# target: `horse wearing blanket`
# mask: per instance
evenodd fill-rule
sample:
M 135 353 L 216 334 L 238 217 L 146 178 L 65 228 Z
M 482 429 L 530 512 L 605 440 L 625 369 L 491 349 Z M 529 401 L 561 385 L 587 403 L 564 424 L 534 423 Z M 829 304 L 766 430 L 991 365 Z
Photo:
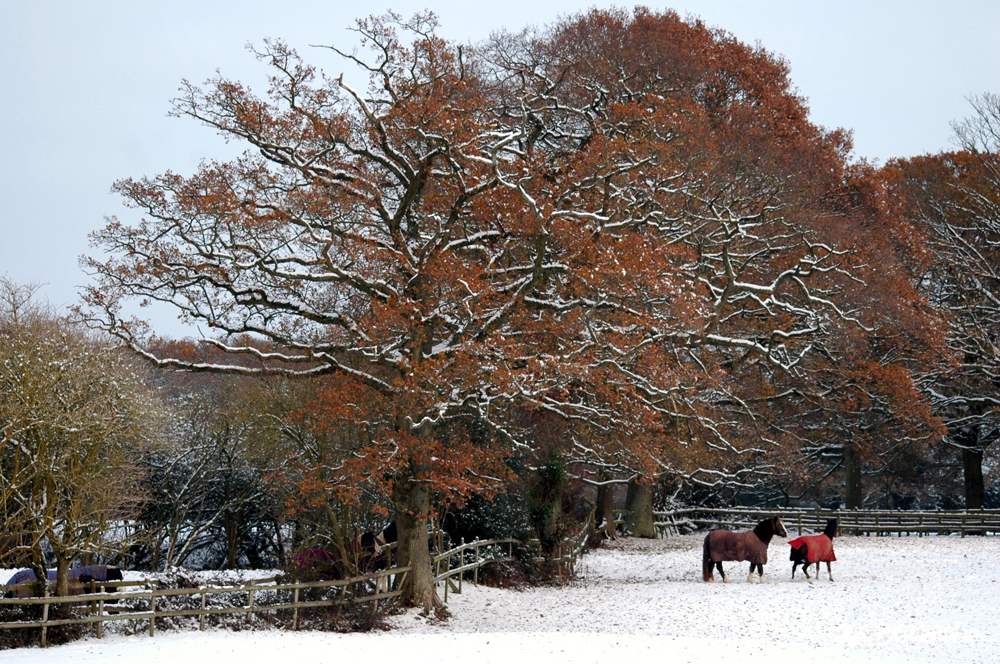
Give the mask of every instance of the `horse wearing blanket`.
M 786 538 L 787 532 L 781 518 L 776 516 L 760 522 L 752 531 L 738 533 L 721 529 L 711 531 L 705 538 L 703 548 L 703 581 L 714 582 L 713 567 L 717 568 L 722 576 L 723 582 L 729 582 L 722 566 L 722 561 L 750 561 L 750 570 L 747 581 L 752 583 L 754 568 L 758 570 L 760 583 L 764 583 L 763 566 L 767 561 L 767 546 L 775 534 Z
M 89 565 L 68 569 L 69 595 L 78 595 L 88 592 L 88 586 L 92 581 L 99 584 L 123 580 L 121 568 L 105 565 Z M 26 584 L 34 581 L 36 576 L 33 570 L 25 569 L 14 574 L 4 585 L 15 585 Z M 23 588 L 16 591 L 10 591 L 6 593 L 6 597 L 15 597 L 20 598 L 31 597 L 31 590 Z M 54 568 L 47 571 L 48 580 L 53 583 L 56 579 L 58 573 Z M 114 592 L 114 586 L 107 591 Z
M 801 564 L 807 579 L 811 579 L 808 571 L 809 565 L 815 563 L 816 567 L 816 576 L 819 576 L 819 562 L 825 562 L 828 571 L 829 581 L 833 581 L 831 566 L 831 562 L 836 560 L 833 545 L 833 538 L 840 536 L 838 520 L 834 518 L 827 520 L 826 528 L 822 534 L 811 536 L 802 536 L 788 542 L 791 547 L 790 559 L 793 563 L 792 574 L 793 580 L 797 566 Z

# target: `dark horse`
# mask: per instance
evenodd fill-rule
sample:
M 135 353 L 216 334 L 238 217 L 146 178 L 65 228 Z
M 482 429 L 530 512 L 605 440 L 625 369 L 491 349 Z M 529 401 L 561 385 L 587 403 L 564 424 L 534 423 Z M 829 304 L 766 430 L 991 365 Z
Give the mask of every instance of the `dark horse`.
M 783 523 L 778 516 L 760 522 L 752 531 L 736 533 L 728 530 L 719 529 L 711 531 L 705 538 L 703 548 L 703 581 L 714 582 L 713 566 L 718 568 L 724 582 L 729 582 L 722 566 L 722 561 L 749 561 L 751 566 L 747 581 L 752 583 L 752 577 L 755 566 L 759 574 L 759 582 L 764 583 L 763 566 L 767 561 L 767 546 L 775 534 L 787 538 L 787 532 Z
M 394 521 L 377 534 L 365 531 L 361 536 L 346 543 L 344 549 L 348 559 L 345 563 L 339 549 L 311 548 L 298 551 L 293 560 L 293 568 L 300 573 L 311 573 L 323 579 L 338 579 L 345 578 L 356 571 L 362 574 L 368 574 L 387 568 L 390 562 L 382 548 L 396 541 L 397 533 Z
M 787 543 L 791 546 L 790 559 L 793 563 L 792 572 L 792 579 L 794 579 L 796 568 L 801 564 L 807 579 L 811 579 L 808 572 L 809 564 L 816 563 L 816 575 L 818 579 L 820 562 L 826 562 L 829 580 L 833 581 L 831 566 L 831 562 L 836 560 L 833 547 L 833 538 L 840 536 L 838 519 L 828 519 L 824 532 L 818 535 L 810 536 L 801 536 Z
M 69 595 L 77 595 L 89 592 L 89 585 L 92 581 L 99 585 L 107 582 L 122 581 L 123 577 L 121 568 L 105 565 L 90 565 L 68 569 Z M 15 573 L 4 585 L 18 585 L 30 583 L 36 579 L 35 572 L 29 568 Z M 4 597 L 31 597 L 31 589 L 22 588 L 15 591 L 8 591 Z M 50 582 L 56 580 L 57 572 L 54 568 L 46 571 Z M 115 592 L 115 587 L 107 588 L 107 592 Z

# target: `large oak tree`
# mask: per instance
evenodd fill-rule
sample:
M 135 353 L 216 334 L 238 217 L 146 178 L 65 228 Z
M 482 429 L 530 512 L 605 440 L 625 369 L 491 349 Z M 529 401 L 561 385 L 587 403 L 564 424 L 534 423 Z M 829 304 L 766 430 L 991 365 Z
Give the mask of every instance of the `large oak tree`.
M 173 109 L 251 148 L 233 162 L 208 162 L 190 177 L 172 173 L 118 183 L 115 188 L 143 217 L 133 225 L 113 219 L 93 239 L 111 258 L 84 261 L 97 278 L 87 297 L 93 322 L 119 335 L 152 362 L 166 369 L 331 378 L 326 403 L 339 414 L 355 411 L 366 437 L 343 467 L 391 492 L 401 536 L 400 563 L 413 565 L 409 595 L 429 608 L 440 605 L 433 588 L 426 534 L 432 493 L 460 497 L 499 488 L 502 458 L 532 440 L 522 423 L 524 410 L 546 412 L 572 423 L 569 447 L 583 459 L 651 474 L 674 473 L 709 484 L 736 481 L 767 452 L 769 443 L 744 436 L 738 423 L 754 416 L 743 391 L 799 369 L 835 320 L 852 320 L 851 312 L 835 304 L 853 269 L 847 249 L 853 212 L 831 202 L 842 187 L 849 143 L 843 134 L 813 127 L 780 59 L 673 13 L 593 11 L 540 31 L 498 35 L 476 47 L 460 47 L 436 37 L 431 16 L 371 18 L 357 23 L 365 54 L 332 49 L 367 78 L 367 89 L 348 76 L 324 77 L 279 41 L 256 54 L 275 72 L 264 97 L 220 76 L 204 90 L 188 83 Z M 208 363 L 172 353 L 142 335 L 143 326 L 120 317 L 122 303 L 133 298 L 165 301 L 218 334 L 203 339 L 222 358 Z

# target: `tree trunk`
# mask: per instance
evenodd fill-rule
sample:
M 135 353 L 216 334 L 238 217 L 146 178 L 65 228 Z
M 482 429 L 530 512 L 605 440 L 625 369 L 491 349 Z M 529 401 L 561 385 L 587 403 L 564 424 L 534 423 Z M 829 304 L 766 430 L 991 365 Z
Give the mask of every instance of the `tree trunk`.
M 965 496 L 965 509 L 981 509 L 984 504 L 985 489 L 982 466 L 984 453 L 982 449 L 976 448 L 963 448 L 962 452 L 964 472 Z
M 845 471 L 845 505 L 847 509 L 860 509 L 863 503 L 862 478 L 860 459 L 857 451 L 851 443 L 845 443 L 843 451 L 843 459 Z
M 273 525 L 275 533 L 276 553 L 278 560 L 278 564 L 280 568 L 286 568 L 287 563 L 284 538 L 282 536 L 282 524 L 279 520 L 274 520 Z
M 66 557 L 56 553 L 56 595 L 64 597 L 69 595 L 68 579 L 69 561 Z
M 653 511 L 653 493 L 651 485 L 634 478 L 629 481 L 626 499 L 626 530 L 631 537 L 656 538 Z
M 617 532 L 615 524 L 614 509 L 614 484 L 599 484 L 596 502 L 597 506 L 595 514 L 595 520 L 598 531 L 603 533 L 607 538 L 612 540 L 617 539 Z
M 540 542 L 542 553 L 545 557 L 551 557 L 559 543 L 557 528 L 562 516 L 562 500 L 566 482 L 565 461 L 558 455 L 552 455 L 546 464 L 538 468 L 536 479 L 529 496 L 529 518 Z
M 32 544 L 30 567 L 35 574 L 35 578 L 33 594 L 39 597 L 47 597 L 49 593 L 47 570 L 40 545 L 37 541 Z
M 427 525 L 429 520 L 430 496 L 426 484 L 413 479 L 414 472 L 397 477 L 393 492 L 397 515 L 398 543 L 397 565 L 413 567 L 406 577 L 403 596 L 405 602 L 422 606 L 424 615 L 432 612 L 441 619 L 447 615 L 443 603 L 436 593 L 429 546 Z
M 236 569 L 238 560 L 238 555 L 240 542 L 239 531 L 239 525 L 237 517 L 232 514 L 228 514 L 224 519 L 224 530 L 226 537 L 226 563 L 227 569 Z

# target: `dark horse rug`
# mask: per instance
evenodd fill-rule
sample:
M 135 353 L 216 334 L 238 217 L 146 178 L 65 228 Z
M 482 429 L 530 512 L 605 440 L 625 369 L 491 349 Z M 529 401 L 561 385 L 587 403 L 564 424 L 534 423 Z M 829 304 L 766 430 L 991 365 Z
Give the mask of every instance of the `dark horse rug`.
M 710 557 L 713 562 L 732 561 L 746 561 L 756 564 L 766 564 L 768 545 L 764 542 L 752 531 L 738 533 L 726 530 L 714 530 L 708 536 L 708 544 Z
M 69 591 L 71 595 L 84 594 L 88 589 L 84 586 L 92 581 L 99 582 L 120 581 L 124 579 L 120 568 L 106 565 L 89 565 L 68 569 Z M 36 577 L 34 571 L 30 569 L 25 569 L 14 574 L 4 585 L 17 585 L 33 582 Z M 15 591 L 6 592 L 6 597 L 31 597 L 31 590 L 22 588 Z M 56 569 L 49 569 L 47 573 L 49 581 L 55 581 L 57 574 Z

